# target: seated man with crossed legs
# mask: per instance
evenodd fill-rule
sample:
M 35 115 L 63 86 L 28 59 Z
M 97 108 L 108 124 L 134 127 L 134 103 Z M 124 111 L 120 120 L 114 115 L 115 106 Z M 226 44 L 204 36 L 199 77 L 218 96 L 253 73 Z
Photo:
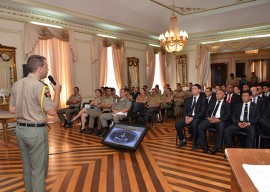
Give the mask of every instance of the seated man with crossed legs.
M 79 93 L 79 89 L 78 87 L 74 87 L 73 92 L 74 90 L 74 94 L 70 96 L 66 102 L 67 103 L 65 104 L 70 106 L 67 108 L 58 109 L 57 114 L 62 124 L 63 121 L 65 123 L 61 126 L 70 128 L 72 127 L 71 116 L 72 118 L 72 113 L 81 111 L 80 110 L 80 107 L 82 99 L 81 95 Z M 66 114 L 66 118 L 65 119 L 64 114 Z

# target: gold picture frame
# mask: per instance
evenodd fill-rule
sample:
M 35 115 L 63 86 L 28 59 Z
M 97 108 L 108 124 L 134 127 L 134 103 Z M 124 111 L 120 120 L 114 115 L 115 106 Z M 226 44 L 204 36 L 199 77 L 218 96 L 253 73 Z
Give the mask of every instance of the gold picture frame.
M 129 88 L 134 87 L 139 87 L 140 83 L 139 76 L 139 58 L 133 57 L 127 57 L 127 66 L 128 82 L 128 86 Z
M 187 54 L 183 54 L 181 55 L 176 55 L 176 77 L 177 83 L 180 83 L 182 85 L 186 85 L 187 87 L 188 83 L 188 69 Z
M 5 88 L 3 89 L 11 90 L 13 83 L 17 81 L 16 62 L 16 48 L 3 45 L 0 44 L 0 65 L 1 83 L 2 81 L 0 89 L 1 88 Z

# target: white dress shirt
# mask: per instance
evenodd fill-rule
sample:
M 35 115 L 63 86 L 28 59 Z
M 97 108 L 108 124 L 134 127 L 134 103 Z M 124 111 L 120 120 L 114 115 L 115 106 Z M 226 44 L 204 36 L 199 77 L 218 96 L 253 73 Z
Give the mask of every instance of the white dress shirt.
M 240 121 L 243 121 L 244 119 L 244 110 L 246 103 L 243 103 L 242 107 L 242 111 L 240 117 Z M 251 102 L 250 101 L 246 104 L 248 104 L 248 110 L 247 119 L 249 122 L 249 115 Z
M 224 99 L 220 100 L 220 103 L 215 116 L 216 118 L 220 118 L 221 115 L 220 114 L 221 113 L 221 106 L 222 106 Z M 218 104 L 219 101 L 217 100 L 214 108 L 214 111 L 217 104 Z M 211 116 L 213 116 L 213 113 L 212 114 Z M 213 112 L 215 112 L 213 111 Z
M 195 108 L 197 107 L 194 107 L 194 109 L 192 113 L 192 116 L 196 115 L 195 114 Z M 198 99 L 200 95 L 199 95 L 195 97 L 196 99 L 196 104 L 198 101 Z M 193 104 L 194 100 L 194 96 L 192 97 L 193 101 L 191 107 Z

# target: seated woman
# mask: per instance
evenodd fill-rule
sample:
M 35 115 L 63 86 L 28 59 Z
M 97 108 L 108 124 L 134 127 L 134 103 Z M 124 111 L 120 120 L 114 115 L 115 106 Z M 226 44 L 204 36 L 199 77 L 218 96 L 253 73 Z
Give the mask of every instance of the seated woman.
M 141 103 L 147 103 L 147 99 L 146 90 L 145 88 L 141 88 L 140 90 L 140 94 L 137 96 L 136 101 L 136 102 Z
M 101 102 L 102 98 L 101 95 L 102 93 L 100 89 L 96 89 L 95 91 L 96 97 L 88 104 L 90 104 L 90 108 L 83 108 L 71 121 L 72 123 L 77 120 L 80 116 L 81 118 L 81 124 L 82 124 L 80 132 L 83 132 L 85 130 L 85 126 L 86 118 L 90 113 L 91 110 L 95 110 Z

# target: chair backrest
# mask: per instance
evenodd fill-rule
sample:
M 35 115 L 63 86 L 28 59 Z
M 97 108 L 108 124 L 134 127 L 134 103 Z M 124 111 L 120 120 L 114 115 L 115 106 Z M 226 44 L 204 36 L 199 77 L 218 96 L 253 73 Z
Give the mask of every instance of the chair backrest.
M 134 105 L 134 111 L 133 109 L 134 112 L 145 113 L 145 103 L 143 103 L 135 102 Z
M 134 111 L 134 102 L 132 102 L 132 104 L 128 112 L 127 116 L 132 116 L 132 115 Z

